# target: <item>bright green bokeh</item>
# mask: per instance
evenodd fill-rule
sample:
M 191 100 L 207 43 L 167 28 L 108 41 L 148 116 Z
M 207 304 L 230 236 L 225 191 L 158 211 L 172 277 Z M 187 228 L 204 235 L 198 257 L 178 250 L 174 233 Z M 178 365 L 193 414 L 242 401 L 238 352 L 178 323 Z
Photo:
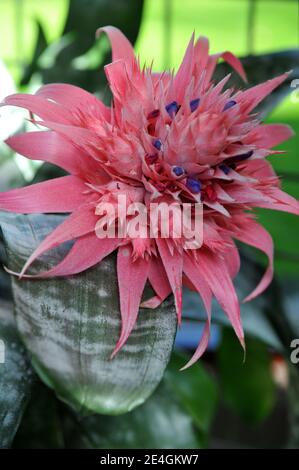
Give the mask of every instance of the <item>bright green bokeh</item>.
M 36 20 L 38 19 L 42 24 L 48 41 L 50 42 L 58 39 L 63 29 L 68 8 L 69 0 L 0 0 L 0 29 L 1 33 L 0 50 L 0 58 L 5 61 L 16 79 L 20 78 L 21 68 L 19 64 L 30 61 L 35 45 L 37 30 Z
M 153 60 L 156 70 L 164 67 L 165 46 L 164 42 L 167 37 L 169 41 L 168 46 L 171 52 L 170 66 L 178 65 L 193 31 L 198 35 L 204 35 L 209 37 L 211 45 L 211 51 L 215 52 L 227 49 L 232 51 L 237 55 L 244 55 L 248 54 L 247 45 L 247 24 L 248 0 L 168 0 L 172 4 L 171 11 L 171 18 L 165 25 L 165 6 L 167 0 L 145 0 L 144 18 L 137 44 L 137 50 L 143 60 L 149 63 Z M 296 1 L 276 0 L 258 0 L 257 5 L 253 52 L 259 53 L 296 47 L 298 43 L 298 6 Z M 169 21 L 172 26 L 168 36 Z
M 163 69 L 166 64 L 176 67 L 179 63 L 191 34 L 194 29 L 197 35 L 203 34 L 210 38 L 212 52 L 228 49 L 239 55 L 247 55 L 247 24 L 248 0 L 145 0 L 143 20 L 136 48 L 143 61 L 150 63 L 153 59 L 155 69 Z M 62 31 L 66 16 L 69 0 L 0 0 L 0 26 L 1 30 L 0 57 L 11 64 L 14 59 L 25 61 L 29 59 L 34 47 L 36 32 L 35 20 L 38 18 L 42 23 L 49 41 L 57 39 Z M 258 53 L 295 47 L 298 43 L 298 6 L 296 0 L 258 0 L 257 4 L 253 52 Z M 171 6 L 171 18 L 165 21 L 165 6 L 168 2 Z M 170 56 L 165 60 L 165 50 L 170 52 Z
M 273 237 L 277 252 L 276 261 L 276 272 L 281 275 L 290 274 L 299 275 L 299 255 L 298 242 L 299 224 L 298 217 L 290 214 L 266 210 L 260 211 L 260 220 L 269 231 Z M 278 148 L 286 151 L 286 154 L 279 155 L 275 155 L 269 159 L 276 170 L 278 175 L 288 174 L 292 174 L 292 180 L 287 179 L 286 177 L 282 179 L 282 184 L 285 191 L 299 199 L 299 103 L 292 102 L 291 98 L 288 98 L 272 113 L 267 122 L 280 122 L 290 125 L 294 130 L 296 134 L 293 138 L 279 146 Z M 290 260 L 285 259 L 281 252 L 290 255 Z

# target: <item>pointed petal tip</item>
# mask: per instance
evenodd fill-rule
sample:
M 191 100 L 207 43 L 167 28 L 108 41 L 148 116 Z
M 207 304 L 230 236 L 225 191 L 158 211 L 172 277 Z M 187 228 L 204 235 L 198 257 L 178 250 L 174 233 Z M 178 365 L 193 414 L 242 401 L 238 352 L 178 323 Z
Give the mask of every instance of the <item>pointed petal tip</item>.
M 7 266 L 3 265 L 3 269 L 9 274 L 13 276 L 18 277 L 19 282 L 24 276 L 19 272 L 14 271 L 8 268 Z M 25 277 L 27 277 L 26 275 Z M 30 277 L 29 275 L 28 277 Z
M 109 358 L 109 360 L 113 360 L 124 344 L 122 343 L 124 343 L 121 339 L 120 337 L 116 344 L 114 349 L 111 354 Z
M 180 290 L 179 293 L 175 294 L 175 298 L 176 312 L 177 316 L 178 326 L 181 327 L 182 323 L 182 290 Z
M 19 273 L 18 273 L 14 271 L 9 269 L 7 266 L 3 265 L 3 269 L 6 270 L 4 271 L 11 275 L 18 276 L 19 276 Z
M 111 44 L 112 54 L 112 60 L 113 62 L 119 59 L 124 59 L 129 66 L 134 63 L 135 57 L 133 47 L 127 37 L 123 34 L 121 30 L 113 26 L 109 25 L 102 27 L 98 28 L 96 32 L 96 38 L 99 38 L 102 33 L 106 33 Z
M 25 274 L 28 269 L 33 262 L 34 260 L 31 261 L 32 257 L 32 255 L 31 255 L 26 262 L 21 271 L 19 274 L 19 280 L 20 280 L 24 277 L 26 277 L 31 276 Z
M 116 347 L 111 354 L 109 358 L 109 360 L 113 360 L 118 352 L 118 351 L 117 347 Z
M 199 344 L 197 349 L 191 358 L 180 370 L 180 371 L 184 371 L 193 366 L 195 363 L 199 361 L 199 360 L 207 349 L 210 335 L 210 322 L 208 322 L 207 325 L 206 332 L 207 334 L 204 333 L 202 338 Z M 243 343 L 244 345 L 244 340 Z
M 112 353 L 111 354 L 109 359 L 112 360 L 114 359 L 117 354 L 118 354 L 125 344 L 127 340 L 129 335 L 121 334 Z
M 243 360 L 243 364 L 245 364 L 246 360 L 246 349 L 244 349 Z
M 287 133 L 288 130 L 289 136 L 288 138 L 291 138 L 295 136 L 296 134 L 295 130 L 289 125 L 285 125 L 285 129 Z
M 95 37 L 98 38 L 100 37 L 103 32 L 112 31 L 116 30 L 119 31 L 120 31 L 119 29 L 111 25 L 107 25 L 97 28 L 97 29 L 95 33 Z
M 163 301 L 159 296 L 153 296 L 153 297 L 149 299 L 144 301 L 140 304 L 140 308 L 150 309 L 154 309 L 160 306 Z
M 25 278 L 26 279 L 34 278 L 39 276 L 27 275 L 23 274 L 19 272 L 14 271 L 8 268 L 7 266 L 3 265 L 3 269 L 9 274 L 13 276 L 18 277 L 18 281 L 20 281 Z
M 241 302 L 243 304 L 247 303 L 253 300 L 254 298 L 255 297 L 251 294 L 250 294 L 244 298 Z
M 246 353 L 246 345 L 244 336 L 238 338 L 243 350 L 244 350 L 244 353 Z
M 183 372 L 192 367 L 200 358 L 199 356 L 199 358 L 192 356 L 192 357 L 184 366 L 179 369 L 179 372 Z
M 222 59 L 226 62 L 238 73 L 245 83 L 249 83 L 248 82 L 247 76 L 242 63 L 241 62 L 234 54 L 229 51 L 226 51 L 221 54 Z

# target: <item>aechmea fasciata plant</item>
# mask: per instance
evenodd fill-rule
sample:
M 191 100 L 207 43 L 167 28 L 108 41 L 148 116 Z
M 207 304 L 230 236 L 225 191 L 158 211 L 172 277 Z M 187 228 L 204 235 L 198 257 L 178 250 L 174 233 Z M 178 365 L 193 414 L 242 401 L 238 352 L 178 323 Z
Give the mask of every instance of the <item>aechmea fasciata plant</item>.
M 262 293 L 270 284 L 273 274 L 273 243 L 270 235 L 256 220 L 253 209 L 259 207 L 299 214 L 299 202 L 280 189 L 280 181 L 266 157 L 279 152 L 271 149 L 293 135 L 289 126 L 277 124 L 262 124 L 254 111 L 257 105 L 287 78 L 287 73 L 244 91 L 237 91 L 228 87 L 230 75 L 217 84 L 212 79 L 218 60 L 222 57 L 246 81 L 246 77 L 240 61 L 230 52 L 209 55 L 209 41 L 202 36 L 194 43 L 193 35 L 177 73 L 153 73 L 151 68 L 141 68 L 130 43 L 118 29 L 110 26 L 98 30 L 107 34 L 112 46 L 112 62 L 104 68 L 113 97 L 111 107 L 106 107 L 98 98 L 75 86 L 64 84 L 43 85 L 34 95 L 17 94 L 7 97 L 1 104 L 21 107 L 29 110 L 32 122 L 46 130 L 15 135 L 7 140 L 7 144 L 15 151 L 32 160 L 42 160 L 59 166 L 68 172 L 67 176 L 0 194 L 0 209 L 18 213 L 70 213 L 63 223 L 50 234 L 33 253 L 19 275 L 23 277 L 37 277 L 28 273 L 28 268 L 43 253 L 69 240 L 76 240 L 65 258 L 51 270 L 37 274 L 41 278 L 77 274 L 95 265 L 112 252 L 117 251 L 117 266 L 122 326 L 119 339 L 112 356 L 123 346 L 135 325 L 145 284 L 148 280 L 156 295 L 142 303 L 142 307 L 155 308 L 173 292 L 179 324 L 182 316 L 182 285 L 198 292 L 206 309 L 207 320 L 199 345 L 187 367 L 200 358 L 208 344 L 211 322 L 211 300 L 215 297 L 228 317 L 243 348 L 244 336 L 240 316 L 240 305 L 232 282 L 240 267 L 239 253 L 234 241 L 240 241 L 257 248 L 267 255 L 269 264 L 264 276 L 254 291 L 246 298 L 247 302 Z M 142 204 L 147 208 L 152 203 L 176 204 L 181 211 L 185 204 L 202 204 L 203 240 L 201 246 L 189 248 L 184 235 L 174 237 L 175 223 L 172 218 L 172 235 L 161 237 L 160 225 L 155 236 L 133 237 L 127 232 L 106 238 L 99 237 L 95 228 L 100 224 L 117 225 L 121 221 L 110 214 L 110 219 L 97 209 L 102 202 L 116 206 L 118 196 L 125 196 L 127 203 Z M 131 221 L 132 214 L 124 217 Z

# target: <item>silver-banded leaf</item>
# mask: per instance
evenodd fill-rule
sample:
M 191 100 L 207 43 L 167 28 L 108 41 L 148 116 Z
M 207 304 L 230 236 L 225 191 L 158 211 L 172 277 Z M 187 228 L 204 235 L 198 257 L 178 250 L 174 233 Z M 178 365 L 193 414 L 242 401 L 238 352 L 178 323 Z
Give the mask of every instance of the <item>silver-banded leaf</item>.
M 17 325 L 25 344 L 32 355 L 33 364 L 41 379 L 54 390 L 59 397 L 80 412 L 95 412 L 105 414 L 122 414 L 143 403 L 150 395 L 161 380 L 172 350 L 176 329 L 176 319 L 172 300 L 168 300 L 157 310 L 140 310 L 137 323 L 127 343 L 113 360 L 109 359 L 120 333 L 120 318 L 115 259 L 113 254 L 91 270 L 69 278 L 44 280 L 19 280 L 13 277 L 13 291 L 16 311 Z M 28 257 L 45 237 L 50 232 L 64 219 L 60 216 L 30 215 L 31 216 L 3 214 L 0 219 L 6 245 L 10 269 L 19 272 Z M 44 271 L 58 262 L 65 254 L 68 247 L 62 246 L 46 254 L 35 265 L 35 272 Z
M 34 374 L 32 369 L 24 347 L 17 333 L 16 327 L 13 316 L 13 308 L 12 303 L 1 299 L 0 310 L 0 448 L 9 448 L 17 431 L 28 401 L 34 379 Z

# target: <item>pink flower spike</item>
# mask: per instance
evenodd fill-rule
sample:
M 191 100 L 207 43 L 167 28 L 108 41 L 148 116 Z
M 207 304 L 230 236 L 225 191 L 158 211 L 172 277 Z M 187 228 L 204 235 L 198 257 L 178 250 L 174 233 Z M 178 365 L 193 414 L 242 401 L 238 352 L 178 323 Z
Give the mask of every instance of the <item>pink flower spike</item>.
M 262 148 L 271 148 L 276 146 L 289 139 L 294 136 L 294 131 L 290 126 L 278 124 L 262 124 L 251 132 L 244 141 L 245 144 L 247 140 L 250 142 L 254 142 L 254 144 Z
M 161 304 L 171 293 L 171 287 L 169 283 L 167 275 L 160 257 L 152 257 L 150 264 L 148 278 L 151 285 L 157 295 L 146 301 L 141 304 L 141 307 L 146 308 L 155 308 Z
M 58 166 L 73 174 L 78 175 L 82 174 L 84 169 L 86 170 L 95 168 L 92 161 L 89 162 L 84 152 L 77 149 L 64 138 L 57 133 L 52 131 L 42 131 L 40 132 L 27 132 L 23 134 L 13 136 L 7 139 L 6 142 L 14 151 L 25 156 L 29 159 L 34 160 L 39 160 L 48 162 Z M 43 152 L 45 148 L 47 148 L 47 153 Z
M 30 186 L 0 193 L 0 210 L 21 213 L 66 213 L 70 214 L 37 248 L 27 261 L 20 275 L 25 278 L 75 275 L 100 263 L 110 253 L 117 252 L 117 275 L 119 288 L 121 331 L 111 358 L 122 348 L 134 328 L 140 308 L 156 308 L 173 292 L 179 325 L 182 320 L 182 285 L 197 292 L 203 302 L 207 317 L 203 333 L 195 353 L 184 369 L 200 359 L 208 344 L 212 319 L 211 303 L 214 296 L 225 312 L 243 348 L 245 344 L 238 300 L 233 282 L 240 268 L 240 258 L 236 240 L 261 250 L 268 257 L 268 267 L 259 284 L 245 300 L 249 301 L 267 289 L 273 277 L 274 246 L 270 234 L 255 221 L 255 208 L 267 208 L 299 215 L 299 201 L 281 190 L 279 178 L 266 157 L 283 152 L 274 148 L 293 136 L 292 128 L 279 124 L 263 124 L 255 108 L 288 77 L 286 73 L 253 87 L 235 92 L 227 86 L 230 74 L 216 84 L 213 75 L 218 62 L 222 58 L 246 81 L 246 75 L 241 62 L 229 51 L 210 55 L 208 38 L 201 37 L 196 41 L 193 34 L 177 72 L 153 73 L 151 67 L 141 67 L 129 40 L 115 27 L 107 26 L 97 30 L 97 37 L 105 32 L 111 44 L 112 62 L 104 67 L 112 97 L 111 106 L 106 106 L 95 96 L 73 85 L 59 83 L 43 85 L 34 95 L 15 94 L 4 99 L 0 106 L 18 106 L 30 112 L 32 122 L 45 130 L 14 135 L 6 143 L 16 152 L 31 160 L 42 160 L 66 170 L 70 175 Z M 26 272 L 32 263 L 43 254 L 66 241 L 75 241 L 71 249 L 59 263 L 48 271 L 31 274 Z M 185 232 L 184 208 L 190 207 L 191 226 L 195 226 L 201 216 L 197 232 L 202 231 L 202 244 L 190 243 L 190 228 Z M 141 205 L 146 214 L 139 225 L 144 233 L 138 234 L 126 228 L 134 226 L 134 210 Z M 107 203 L 112 210 L 118 208 L 119 198 L 125 199 L 121 218 L 112 211 L 109 216 L 99 209 Z M 160 221 L 151 229 L 151 203 L 160 205 Z M 125 230 L 105 237 L 100 236 L 97 229 L 115 226 Z M 154 296 L 141 302 L 143 291 L 147 281 L 152 287 Z M 166 237 L 161 227 L 166 221 L 169 229 Z M 198 204 L 202 215 L 197 215 Z
M 185 254 L 184 259 L 184 272 L 189 280 L 192 282 L 195 288 L 198 292 L 203 302 L 204 306 L 206 310 L 207 318 L 202 336 L 195 352 L 190 360 L 185 366 L 181 368 L 181 371 L 185 370 L 190 367 L 196 362 L 197 362 L 204 353 L 208 345 L 210 337 L 211 319 L 211 311 L 212 293 L 209 287 L 200 273 L 198 267 L 192 258 Z
M 93 210 L 92 210 L 86 206 L 81 206 L 81 208 L 74 212 L 61 224 L 52 232 L 48 235 L 29 258 L 23 268 L 20 274 L 21 278 L 33 262 L 44 253 L 63 243 L 83 236 L 89 233 L 94 232 L 94 228 L 97 220 Z
M 91 111 L 95 117 L 100 118 L 102 117 L 108 120 L 110 116 L 110 111 L 98 98 L 86 91 L 76 86 L 68 84 L 61 84 L 58 83 L 54 84 L 48 84 L 41 87 L 36 93 L 37 96 L 49 99 L 65 107 L 73 112 L 77 109 L 83 106 Z
M 142 295 L 148 275 L 149 264 L 141 258 L 135 261 L 132 261 L 132 247 L 129 245 L 124 245 L 118 249 L 117 265 L 119 288 L 120 302 L 120 306 L 122 322 L 121 333 L 114 351 L 111 356 L 112 359 L 126 342 L 136 322 Z
M 65 277 L 79 273 L 88 269 L 96 265 L 117 248 L 122 241 L 116 238 L 112 239 L 105 239 L 101 240 L 96 237 L 94 233 L 89 233 L 81 237 L 76 241 L 71 249 L 64 259 L 60 263 L 49 270 L 35 275 L 22 274 L 22 278 L 42 278 L 61 277 Z
M 185 92 L 186 88 L 190 82 L 192 77 L 193 66 L 194 46 L 194 33 L 193 33 L 186 51 L 185 55 L 178 71 L 175 77 L 173 86 L 176 99 L 180 102 L 182 102 Z
M 166 241 L 161 238 L 157 238 L 156 242 L 158 247 L 159 252 L 174 296 L 179 325 L 181 324 L 182 316 L 182 281 L 183 259 L 182 254 L 176 251 L 172 255 Z
M 18 189 L 14 189 L 0 194 L 0 210 L 18 213 L 50 213 L 54 212 L 61 213 L 76 211 L 75 210 L 88 199 L 86 194 L 87 188 L 83 181 L 75 176 L 66 176 Z

